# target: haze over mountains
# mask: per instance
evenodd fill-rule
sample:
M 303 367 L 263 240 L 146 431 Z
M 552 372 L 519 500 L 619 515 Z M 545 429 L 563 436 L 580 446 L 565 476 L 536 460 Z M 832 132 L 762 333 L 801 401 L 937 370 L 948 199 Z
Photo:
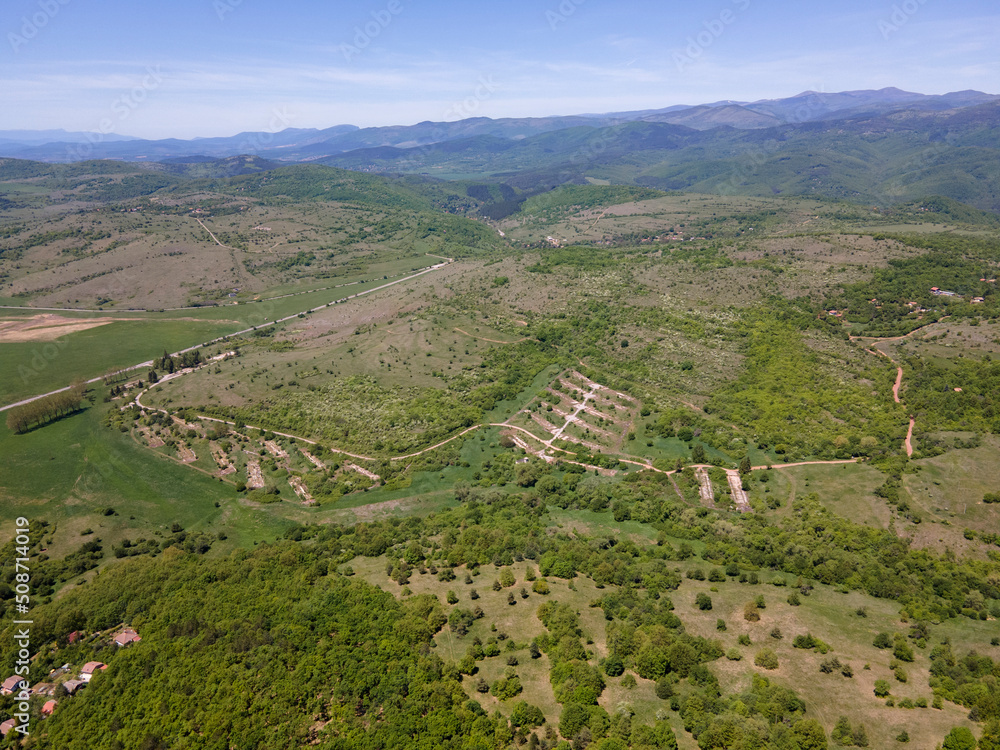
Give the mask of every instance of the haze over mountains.
M 789 98 L 751 102 L 724 101 L 651 110 L 529 118 L 469 118 L 453 121 L 364 128 L 343 124 L 324 129 L 290 128 L 275 132 L 245 132 L 229 137 L 147 140 L 124 136 L 48 131 L 0 131 L 0 156 L 48 162 L 112 159 L 159 164 L 152 168 L 178 172 L 183 164 L 198 164 L 200 173 L 210 173 L 213 160 L 251 154 L 255 159 L 218 164 L 220 175 L 258 171 L 292 163 L 315 163 L 366 172 L 424 174 L 437 177 L 482 179 L 505 183 L 527 195 L 563 184 L 595 181 L 714 193 L 815 195 L 888 205 L 931 195 L 945 196 L 991 212 L 1000 210 L 1000 96 L 970 90 L 932 96 L 888 88 L 834 93 L 808 91 Z

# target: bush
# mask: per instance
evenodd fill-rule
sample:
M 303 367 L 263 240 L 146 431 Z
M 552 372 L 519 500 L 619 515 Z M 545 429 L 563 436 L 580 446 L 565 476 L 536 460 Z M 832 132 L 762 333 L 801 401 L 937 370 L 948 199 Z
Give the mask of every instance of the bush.
M 757 652 L 754 661 L 755 665 L 764 669 L 773 670 L 778 668 L 779 666 L 778 658 L 774 651 L 768 648 L 764 648 Z
M 886 632 L 880 632 L 875 637 L 873 641 L 873 646 L 880 649 L 890 648 L 892 645 L 892 639 Z
M 743 611 L 744 619 L 749 622 L 756 622 L 760 620 L 759 608 L 755 602 L 748 602 L 744 607 Z
M 780 640 L 784 637 L 779 627 L 774 627 L 770 633 L 770 635 L 773 639 Z
M 548 582 L 543 578 L 538 578 L 532 585 L 532 591 L 537 594 L 546 595 L 550 592 L 550 588 Z
M 510 587 L 515 585 L 516 579 L 512 570 L 508 567 L 501 568 L 500 577 L 500 582 L 503 587 Z
M 910 738 L 906 730 L 902 730 L 899 734 L 897 734 L 895 738 L 897 742 L 905 743 L 909 742 Z
M 792 606 L 800 606 L 801 602 L 798 592 L 792 592 L 787 598 L 787 603 Z
M 889 695 L 890 691 L 890 686 L 888 680 L 880 679 L 875 681 L 873 691 L 876 697 L 885 697 Z
M 720 618 L 721 619 L 717 619 L 716 627 L 717 631 L 723 631 L 723 632 L 727 630 L 727 626 L 725 620 Z
M 706 593 L 699 593 L 696 597 L 695 603 L 699 610 L 707 611 L 712 609 L 712 599 Z
M 733 661 L 740 661 L 742 658 L 742 653 L 737 648 L 733 647 L 728 650 L 725 655 L 728 660 Z
M 974 736 L 968 728 L 964 727 L 954 727 L 946 737 L 942 745 L 943 750 L 975 750 L 976 746 L 976 741 Z
M 622 675 L 624 672 L 624 661 L 618 656 L 613 654 L 604 660 L 602 665 L 606 674 L 611 677 L 616 677 Z
M 658 679 L 655 685 L 655 695 L 662 700 L 666 700 L 672 697 L 674 693 L 672 683 L 665 677 Z
M 742 634 L 737 638 L 739 645 L 747 646 L 751 645 L 751 640 L 748 634 Z
M 900 637 L 895 640 L 893 651 L 894 657 L 902 661 L 909 662 L 914 662 L 914 655 L 911 647 Z

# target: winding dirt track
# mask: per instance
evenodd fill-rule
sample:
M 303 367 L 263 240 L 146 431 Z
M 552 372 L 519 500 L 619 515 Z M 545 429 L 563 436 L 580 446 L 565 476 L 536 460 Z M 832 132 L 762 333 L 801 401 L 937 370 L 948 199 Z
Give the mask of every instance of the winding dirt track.
M 915 332 L 903 336 L 881 339 L 871 339 L 872 343 L 871 346 L 866 348 L 866 351 L 884 357 L 897 366 L 897 376 L 892 389 L 893 398 L 895 403 L 902 403 L 899 393 L 901 388 L 904 372 L 903 368 L 888 354 L 877 348 L 878 343 L 901 340 Z M 914 451 L 912 445 L 912 437 L 915 424 L 915 419 L 911 414 L 907 435 L 904 441 L 904 447 L 907 457 L 912 457 Z M 851 337 L 851 340 L 859 340 L 863 337 Z

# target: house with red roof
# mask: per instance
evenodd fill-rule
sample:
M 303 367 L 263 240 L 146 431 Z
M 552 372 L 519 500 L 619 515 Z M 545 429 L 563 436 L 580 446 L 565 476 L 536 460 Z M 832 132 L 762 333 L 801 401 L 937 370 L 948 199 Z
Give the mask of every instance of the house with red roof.
M 43 704 L 41 711 L 41 715 L 44 717 L 51 715 L 57 703 L 57 701 L 53 699 L 50 699 Z
M 0 684 L 0 695 L 9 695 L 15 692 L 19 687 L 23 679 L 21 676 L 14 675 L 4 680 L 2 684 Z
M 132 643 L 140 641 L 141 637 L 132 628 L 127 628 L 114 637 L 114 643 L 119 647 L 123 647 Z
M 0 724 L 0 736 L 6 736 L 14 727 L 16 723 L 14 719 L 8 719 Z
M 107 665 L 103 663 L 95 661 L 91 661 L 86 663 L 81 671 L 81 679 L 84 682 L 89 682 L 95 674 L 107 669 Z

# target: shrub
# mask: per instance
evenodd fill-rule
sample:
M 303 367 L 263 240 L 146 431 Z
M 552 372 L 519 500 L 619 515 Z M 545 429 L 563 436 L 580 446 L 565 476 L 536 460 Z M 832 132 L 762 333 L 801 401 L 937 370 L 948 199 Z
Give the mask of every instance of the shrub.
M 665 677 L 658 679 L 655 685 L 655 695 L 662 700 L 666 700 L 672 697 L 674 693 L 672 683 Z
M 532 591 L 537 594 L 546 595 L 550 592 L 550 588 L 548 582 L 543 578 L 538 578 L 532 585 Z
M 873 691 L 876 697 L 885 697 L 889 695 L 890 691 L 890 686 L 888 680 L 880 679 L 875 681 Z
M 630 690 L 636 687 L 637 683 L 634 675 L 630 671 L 622 678 L 621 685 L 625 688 Z
M 733 661 L 740 661 L 742 658 L 742 653 L 737 648 L 733 647 L 728 650 L 725 655 L 728 660 Z
M 798 592 L 792 592 L 787 598 L 787 603 L 792 606 L 800 606 L 801 602 Z
M 500 582 L 503 587 L 511 587 L 517 582 L 512 570 L 508 567 L 501 568 L 500 577 Z
M 704 593 L 699 593 L 696 597 L 695 603 L 699 610 L 707 611 L 712 609 L 712 602 L 711 597 Z
M 852 744 L 858 747 L 869 747 L 869 742 L 864 725 L 861 725 L 856 728 L 852 734 Z
M 612 655 L 603 660 L 601 665 L 607 675 L 611 677 L 616 677 L 622 675 L 624 672 L 624 662 L 618 655 L 612 654 Z
M 756 622 L 760 620 L 759 608 L 755 602 L 748 602 L 744 607 L 743 613 L 744 615 L 744 619 L 749 622 Z
M 713 568 L 709 574 L 708 580 L 711 582 L 723 582 L 727 579 L 722 569 L 717 568 Z
M 739 645 L 747 646 L 751 645 L 751 640 L 748 634 L 741 634 L 738 638 Z
M 893 655 L 899 660 L 907 662 L 914 662 L 914 655 L 912 649 L 901 637 L 897 639 L 896 638 L 893 649 Z
M 832 673 L 841 669 L 842 665 L 836 657 L 822 661 L 820 665 L 820 671 L 824 673 Z
M 975 750 L 976 746 L 976 741 L 974 736 L 968 728 L 964 727 L 954 727 L 946 737 L 942 745 L 943 750 Z
M 888 634 L 884 632 L 880 632 L 875 637 L 873 641 L 873 646 L 880 649 L 890 648 L 892 645 L 892 640 Z
M 902 730 L 899 734 L 897 734 L 895 738 L 897 742 L 905 743 L 909 742 L 910 738 L 906 730 Z
M 727 630 L 727 626 L 725 620 L 720 618 L 721 619 L 717 619 L 716 627 L 717 631 L 723 631 L 723 632 Z
M 896 680 L 902 683 L 906 683 L 908 680 L 908 676 L 905 670 L 901 667 L 897 667 L 894 671 L 894 676 Z
M 768 648 L 764 648 L 757 652 L 755 656 L 754 662 L 756 666 L 766 669 L 771 670 L 777 669 L 779 666 L 778 658 L 774 651 Z
M 770 633 L 770 636 L 774 639 L 780 640 L 784 637 L 779 627 L 774 627 Z

